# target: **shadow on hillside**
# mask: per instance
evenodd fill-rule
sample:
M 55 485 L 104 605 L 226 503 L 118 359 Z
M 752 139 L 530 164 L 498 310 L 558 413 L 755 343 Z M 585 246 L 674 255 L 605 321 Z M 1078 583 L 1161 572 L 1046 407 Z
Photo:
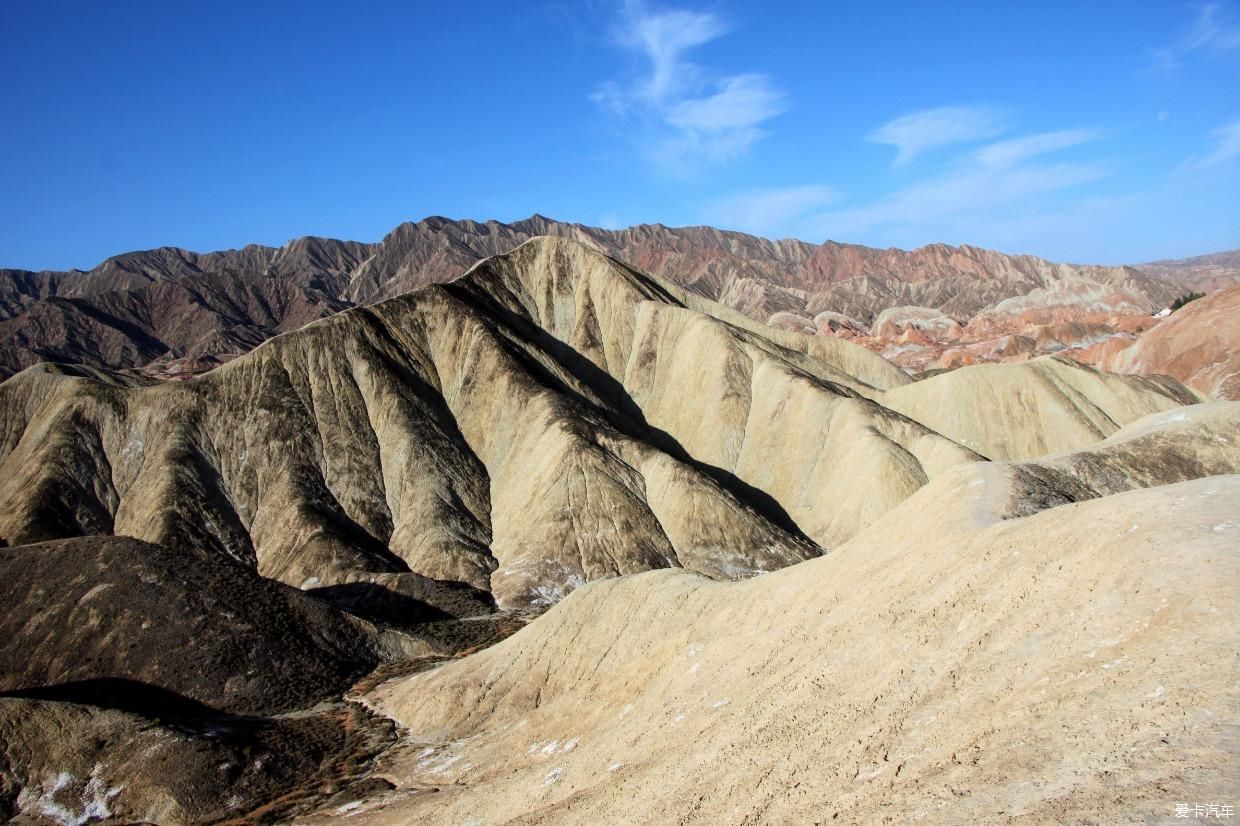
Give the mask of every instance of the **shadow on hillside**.
M 800 528 L 784 508 L 768 493 L 743 481 L 729 471 L 695 458 L 669 433 L 648 422 L 641 407 L 632 397 L 622 383 L 579 352 L 541 328 L 508 309 L 489 295 L 481 295 L 460 282 L 452 282 L 442 286 L 457 299 L 503 321 L 519 336 L 531 342 L 596 392 L 598 396 L 615 409 L 601 407 L 566 384 L 520 348 L 513 348 L 511 354 L 544 384 L 590 410 L 626 436 L 647 442 L 712 479 L 735 498 L 790 534 L 813 547 L 819 547 Z
M 321 587 L 306 590 L 309 594 L 342 610 L 368 620 L 399 625 L 415 625 L 457 619 L 453 615 L 428 603 L 373 582 L 355 582 Z

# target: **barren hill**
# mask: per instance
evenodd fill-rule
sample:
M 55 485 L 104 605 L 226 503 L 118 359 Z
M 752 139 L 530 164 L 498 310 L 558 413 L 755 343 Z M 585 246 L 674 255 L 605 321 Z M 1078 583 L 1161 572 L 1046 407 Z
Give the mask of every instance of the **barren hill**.
M 12 544 L 114 532 L 169 546 L 210 548 L 298 588 L 334 588 L 363 581 L 398 592 L 417 577 L 456 581 L 493 594 L 502 606 L 549 604 L 588 580 L 662 567 L 683 567 L 724 579 L 780 568 L 842 543 L 951 466 L 983 456 L 1005 457 L 989 440 L 971 440 L 923 412 L 989 375 L 981 367 L 900 390 L 910 380 L 881 359 L 844 341 L 774 331 L 571 241 L 539 238 L 477 266 L 464 278 L 330 318 L 267 342 L 250 354 L 189 382 L 140 384 L 37 367 L 0 385 L 0 536 Z M 1056 397 L 1056 418 L 1023 418 L 1012 430 L 1023 444 L 1080 446 L 1143 414 L 1196 400 L 1179 385 L 1101 375 L 1085 367 L 1006 367 L 1015 379 L 989 392 L 991 400 L 1027 396 L 1018 376 L 1071 372 L 1073 395 Z M 886 395 L 903 393 L 914 419 L 884 407 Z
M 1099 363 L 1107 369 L 1126 373 L 1163 374 L 1172 376 L 1203 393 L 1217 398 L 1240 399 L 1240 283 L 1188 303 L 1128 347 L 1109 354 Z
M 1100 319 L 1127 329 L 1111 316 L 1146 317 L 1185 291 L 1182 286 L 1135 268 L 1066 265 L 963 246 L 932 245 L 910 252 L 828 242 L 774 241 L 708 227 L 670 228 L 655 224 L 610 231 L 536 217 L 510 224 L 432 218 L 400 225 L 375 245 L 304 237 L 279 248 L 252 245 L 239 250 L 202 254 L 167 248 L 116 256 L 88 272 L 0 272 L 0 377 L 44 359 L 113 368 L 142 368 L 154 375 L 192 375 L 246 351 L 272 336 L 350 306 L 370 304 L 433 283 L 451 281 L 481 259 L 508 251 L 535 236 L 552 235 L 579 241 L 646 272 L 653 273 L 765 323 L 816 333 L 826 314 L 835 313 L 863 332 L 884 309 L 907 306 L 936 309 L 962 322 L 989 311 L 981 336 L 988 341 L 1010 327 L 1024 329 L 1028 312 L 1050 313 L 1050 319 Z M 1072 344 L 1089 339 L 1088 331 L 1070 340 Z
M 1240 249 L 1182 259 L 1164 260 L 1138 265 L 1142 271 L 1165 278 L 1189 290 L 1211 292 L 1225 289 L 1240 282 Z
M 1240 629 L 1229 614 L 1238 574 L 1236 504 L 1240 497 L 1240 404 L 1222 403 L 1146 418 L 1091 449 L 1023 465 L 969 464 L 936 478 L 883 520 L 824 558 L 744 583 L 719 583 L 676 570 L 590 584 L 505 643 L 428 673 L 389 682 L 362 696 L 409 731 L 409 742 L 381 757 L 377 773 L 397 788 L 340 809 L 327 809 L 315 823 L 436 823 L 471 818 L 498 823 L 932 822 L 1172 822 L 1175 801 L 1224 799 L 1235 791 L 1235 655 Z
M 977 817 L 1027 811 L 1047 821 L 1102 816 L 1098 798 L 1129 812 L 1154 812 L 1153 791 L 1209 797 L 1229 770 L 1218 727 L 1234 697 L 1223 656 L 1236 647 L 1235 624 L 1208 611 L 1229 594 L 1239 414 L 1170 380 L 1111 374 L 1061 358 L 963 368 L 918 380 L 849 340 L 780 330 L 569 238 L 538 237 L 475 265 L 462 278 L 331 314 L 184 382 L 84 366 L 38 364 L 0 383 L 0 535 L 6 643 L 0 699 L 0 815 L 74 822 L 454 821 L 806 820 L 839 812 L 845 821 L 871 822 L 891 806 L 936 817 L 941 802 Z M 1207 663 L 1201 683 L 1168 665 L 1174 651 Z M 154 279 L 136 291 L 165 289 L 192 274 Z M 168 268 L 202 263 L 168 253 Z M 136 264 L 117 278 L 146 278 Z

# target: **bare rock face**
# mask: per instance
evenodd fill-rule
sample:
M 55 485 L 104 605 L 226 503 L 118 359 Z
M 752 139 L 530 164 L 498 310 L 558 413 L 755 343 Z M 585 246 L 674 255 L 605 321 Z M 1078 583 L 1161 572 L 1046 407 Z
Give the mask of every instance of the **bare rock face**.
M 683 567 L 723 580 L 752 575 L 810 558 L 849 539 L 950 466 L 982 457 L 1001 458 L 1034 450 L 1082 445 L 1149 411 L 1197 400 L 1181 388 L 1075 370 L 1072 395 L 1059 393 L 1056 417 L 1029 416 L 1022 371 L 996 386 L 964 375 L 911 385 L 907 376 L 876 356 L 843 340 L 776 331 L 568 240 L 539 239 L 478 265 L 460 280 L 320 321 L 188 382 L 129 385 L 106 375 L 30 369 L 0 386 L 0 536 L 13 545 L 81 535 L 121 534 L 176 548 L 206 548 L 292 586 L 338 594 L 367 581 L 379 589 L 420 576 L 489 592 L 502 608 L 549 605 L 590 580 L 664 567 Z M 949 382 L 953 393 L 982 386 L 969 408 L 983 430 L 959 426 L 936 413 Z M 994 404 L 1022 409 L 1010 436 L 985 436 Z
M 358 264 L 368 245 L 304 237 L 279 249 L 250 246 L 238 251 L 200 255 L 170 248 L 118 256 L 87 273 L 18 274 L 0 270 L 0 358 L 0 374 L 7 375 L 42 360 L 80 362 L 112 368 L 149 367 L 155 373 L 179 372 L 192 367 L 207 368 L 251 349 L 269 338 L 350 306 L 337 297 L 347 273 Z
M 924 307 L 890 307 L 878 314 L 872 326 L 872 334 L 876 337 L 891 339 L 898 339 L 913 330 L 925 333 L 930 337 L 937 339 L 946 339 L 959 338 L 961 331 L 959 323 L 936 309 Z
M 393 725 L 352 704 L 276 717 L 244 716 L 222 713 L 138 683 L 57 687 L 25 696 L 0 695 L 0 737 L 6 748 L 0 767 L 0 817 L 31 823 L 147 823 L 170 824 L 286 822 L 301 812 L 319 808 L 342 788 L 381 790 L 391 785 L 364 779 L 378 753 L 392 746 L 396 736 Z
M 843 314 L 829 311 L 823 311 L 814 316 L 813 320 L 816 333 L 822 335 L 839 335 L 843 337 L 853 337 L 867 335 L 869 331 L 867 326 Z
M 880 395 L 881 403 L 994 460 L 1021 460 L 1056 452 L 1080 449 L 1115 433 L 1117 424 L 1127 424 L 1143 416 L 1202 401 L 1201 397 L 1173 380 L 1109 374 L 1064 358 L 1048 357 L 1017 364 L 981 364 L 939 374 L 915 383 L 887 391 Z
M 1240 399 L 1240 286 L 1234 286 L 1186 304 L 1128 347 L 1101 354 L 1096 361 L 1107 369 L 1123 373 L 1162 374 L 1172 376 L 1205 394 L 1220 399 Z
M 220 555 L 187 548 L 170 549 L 120 537 L 90 537 L 0 549 L 0 630 L 6 642 L 0 649 L 0 817 L 24 816 L 59 822 L 202 822 L 262 811 L 289 812 L 299 801 L 320 799 L 315 786 L 342 783 L 362 772 L 365 762 L 394 739 L 391 725 L 354 706 L 316 704 L 334 698 L 381 662 L 420 650 L 305 593 L 261 577 L 252 570 Z

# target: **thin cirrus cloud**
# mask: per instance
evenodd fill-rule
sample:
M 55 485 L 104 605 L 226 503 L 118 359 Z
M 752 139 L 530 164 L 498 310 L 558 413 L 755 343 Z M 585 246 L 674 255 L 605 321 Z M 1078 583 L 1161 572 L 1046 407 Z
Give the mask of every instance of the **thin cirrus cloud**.
M 687 52 L 727 34 L 728 26 L 713 13 L 676 9 L 654 10 L 639 2 L 626 3 L 614 36 L 615 43 L 641 57 L 645 69 L 636 76 L 606 83 L 591 96 L 596 103 L 621 118 L 637 125 L 637 138 L 647 156 L 676 171 L 685 171 L 699 161 L 721 162 L 745 153 L 766 134 L 762 124 L 787 110 L 787 96 L 765 73 L 718 74 L 685 58 Z
M 1240 118 L 1228 124 L 1212 130 L 1210 135 L 1214 142 L 1213 150 L 1204 155 L 1191 157 L 1182 164 L 1177 171 L 1201 171 L 1216 167 L 1240 157 Z
M 1003 112 L 984 106 L 947 106 L 910 113 L 887 122 L 870 133 L 866 138 L 871 143 L 894 146 L 898 150 L 893 165 L 904 166 L 925 152 L 948 146 L 988 139 L 1004 132 L 1006 117 Z
M 1194 53 L 1201 52 L 1217 54 L 1240 48 L 1240 24 L 1224 19 L 1226 11 L 1222 3 L 1207 3 L 1200 8 L 1191 26 L 1182 36 L 1167 46 L 1150 49 L 1149 54 L 1157 68 L 1167 71 L 1179 68 L 1185 58 Z
M 1006 231 L 1024 221 L 1033 227 L 1046 209 L 1062 209 L 1062 203 L 1048 203 L 1059 193 L 1105 177 L 1110 171 L 1105 164 L 1058 159 L 1055 154 L 1100 140 L 1103 134 L 1094 129 L 1069 129 L 1032 134 L 988 143 L 956 156 L 944 171 L 929 175 L 868 202 L 823 209 L 835 201 L 836 193 L 826 186 L 806 186 L 755 193 L 717 201 L 706 208 L 706 215 L 728 226 L 766 233 L 776 233 L 814 240 L 837 238 L 877 241 L 893 238 L 921 238 L 927 241 L 951 238 L 976 239 L 986 235 L 985 228 L 1003 223 Z
M 1043 133 L 1003 141 L 987 145 L 975 153 L 974 158 L 979 165 L 992 168 L 1008 168 L 1026 159 L 1069 148 L 1097 140 L 1101 137 L 1100 131 L 1092 129 L 1070 129 Z

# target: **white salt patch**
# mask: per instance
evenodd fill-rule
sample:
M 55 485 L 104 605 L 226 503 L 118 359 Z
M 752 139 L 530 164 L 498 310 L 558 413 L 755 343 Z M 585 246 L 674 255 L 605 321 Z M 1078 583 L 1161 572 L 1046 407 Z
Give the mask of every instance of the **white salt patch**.
M 56 800 L 56 795 L 67 788 L 74 780 L 74 776 L 66 772 L 58 773 L 50 788 L 46 789 L 36 802 L 39 812 L 45 816 L 64 826 L 83 826 L 88 823 L 108 819 L 111 815 L 108 802 L 122 791 L 121 787 L 107 788 L 98 773 L 100 768 L 97 764 L 92 769 L 91 773 L 79 799 L 82 806 L 81 812 L 69 808 Z
M 563 773 L 564 769 L 561 767 L 555 767 L 546 776 L 543 782 L 546 785 L 551 785 L 559 781 Z

